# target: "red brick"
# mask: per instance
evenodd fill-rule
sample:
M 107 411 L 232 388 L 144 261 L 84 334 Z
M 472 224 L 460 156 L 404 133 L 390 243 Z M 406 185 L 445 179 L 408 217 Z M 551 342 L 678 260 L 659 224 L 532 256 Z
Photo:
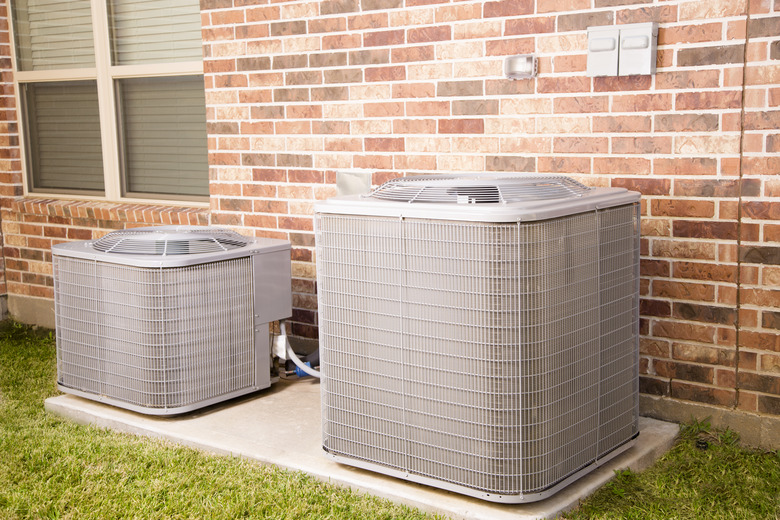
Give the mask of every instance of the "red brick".
M 702 364 L 718 365 L 728 367 L 732 367 L 736 366 L 736 352 L 731 350 L 695 344 L 683 343 L 674 343 L 672 347 L 672 355 L 674 359 Z
M 505 22 L 505 35 L 535 35 L 543 33 L 548 33 L 555 32 L 555 16 L 546 16 L 544 17 L 513 19 L 507 19 Z
M 617 133 L 628 132 L 650 132 L 652 127 L 652 119 L 648 116 L 600 116 L 593 118 L 593 132 L 600 132 Z
M 249 227 L 277 229 L 277 217 L 269 215 L 246 214 L 248 215 L 244 215 L 244 224 Z
M 604 157 L 595 157 L 593 160 L 593 173 L 608 175 L 635 175 L 650 174 L 651 168 L 651 164 L 649 160 L 644 158 L 605 157 Z
M 407 38 L 408 43 L 426 43 L 431 42 L 444 41 L 452 39 L 452 34 L 451 27 L 447 25 L 443 25 L 439 26 L 432 26 L 413 29 L 408 29 Z
M 418 46 L 414 47 L 407 47 L 393 48 L 391 51 L 392 63 L 403 63 L 423 61 L 431 61 L 435 59 L 434 50 L 434 46 Z
M 384 152 L 400 152 L 404 151 L 404 138 L 365 138 L 365 151 Z
M 532 53 L 534 50 L 534 38 L 505 38 L 507 39 L 494 40 L 490 40 L 485 43 L 486 53 L 489 56 L 501 56 Z
M 686 340 L 713 344 L 715 341 L 715 327 L 707 325 L 703 325 L 692 323 L 684 323 L 673 321 L 668 321 L 654 320 L 652 324 L 652 336 L 681 340 Z
M 586 70 L 587 60 L 587 56 L 583 54 L 581 55 L 570 55 L 556 56 L 553 60 L 554 68 L 554 72 L 560 73 L 563 72 L 582 72 Z
M 648 299 L 643 297 L 640 301 L 640 315 L 654 317 L 671 317 L 671 306 L 668 301 Z
M 437 122 L 431 119 L 398 119 L 393 121 L 393 133 L 398 134 L 436 134 Z
M 748 218 L 766 220 L 780 220 L 780 208 L 776 202 L 762 201 L 749 201 L 742 204 L 743 215 Z
M 736 240 L 739 233 L 739 224 L 735 222 L 709 221 L 698 221 L 676 220 L 673 225 L 673 235 L 677 237 L 702 238 L 709 238 L 723 240 Z
M 390 49 L 368 49 L 366 50 L 350 51 L 348 55 L 349 65 L 375 65 L 386 64 L 390 62 Z
M 354 165 L 356 168 L 377 169 L 381 169 L 388 170 L 392 168 L 392 156 L 372 155 L 358 155 L 353 158 Z
M 659 71 L 656 76 L 656 88 L 661 89 L 691 89 L 716 88 L 720 86 L 720 72 L 717 70 L 675 70 L 671 71 Z
M 661 24 L 668 23 L 673 23 L 677 21 L 677 5 L 660 5 L 662 6 L 644 7 L 637 9 L 624 9 L 618 11 L 616 22 L 618 25 L 623 24 L 657 22 Z
M 288 204 L 286 201 L 270 200 L 253 200 L 253 207 L 252 211 L 255 213 L 288 213 Z
M 494 17 L 507 17 L 532 14 L 534 9 L 534 0 L 500 0 L 488 2 L 484 4 L 483 12 L 485 18 Z
M 612 152 L 619 154 L 670 154 L 672 150 L 672 137 L 659 136 L 657 137 L 612 137 Z
M 313 231 L 313 219 L 305 217 L 280 216 L 278 219 L 278 228 L 281 229 L 303 231 Z
M 737 393 L 732 390 L 719 389 L 714 387 L 703 386 L 675 381 L 671 382 L 670 394 L 673 398 L 720 406 L 733 406 Z
M 407 102 L 406 105 L 407 115 L 411 117 L 438 116 L 450 116 L 450 103 L 446 101 L 425 101 L 423 102 Z
M 327 33 L 345 31 L 347 27 L 347 23 L 345 18 L 327 18 L 323 19 L 311 19 L 308 23 L 308 34 Z
M 576 97 L 557 97 L 553 103 L 555 113 L 576 113 L 580 114 L 585 113 L 607 112 L 609 109 L 609 96 L 578 96 Z
M 676 94 L 675 99 L 675 108 L 678 110 L 703 110 L 726 109 L 737 109 L 741 107 L 741 91 L 718 91 L 716 92 L 685 92 Z
M 611 180 L 612 187 L 620 187 L 632 190 L 637 191 L 646 196 L 655 195 L 669 195 L 671 183 L 668 179 L 648 178 L 615 178 Z
M 660 158 L 653 161 L 654 171 L 658 175 L 714 175 L 717 171 L 717 159 L 713 158 L 674 158 L 672 159 Z M 684 181 L 689 185 L 693 185 L 694 181 Z
M 651 87 L 652 77 L 648 75 L 636 75 L 634 76 L 606 77 L 598 77 L 594 78 L 594 83 L 593 87 L 594 92 L 607 92 L 618 91 L 622 92 L 627 91 L 647 90 Z
M 590 89 L 590 79 L 586 77 L 576 76 L 568 77 L 541 77 L 537 78 L 537 89 L 539 93 L 559 93 L 588 92 Z
M 365 68 L 365 81 L 368 82 L 397 81 L 402 81 L 406 79 L 406 68 L 402 66 L 390 66 L 386 67 Z
M 701 43 L 721 40 L 722 34 L 722 24 L 718 22 L 714 23 L 692 24 L 670 27 L 660 27 L 658 34 L 658 45 L 669 45 L 677 43 Z
M 539 172 L 560 173 L 570 174 L 573 173 L 589 173 L 590 169 L 590 159 L 586 157 L 549 156 L 551 157 L 539 157 L 537 161 L 537 168 Z
M 699 383 L 712 384 L 714 381 L 714 371 L 712 367 L 661 360 L 655 360 L 653 364 L 658 376 L 673 379 L 677 379 Z
M 740 347 L 756 350 L 761 350 L 775 352 L 780 352 L 780 334 L 773 333 L 742 330 L 740 331 L 739 342 Z
M 368 118 L 375 117 L 394 117 L 403 116 L 404 112 L 404 102 L 379 102 L 377 103 L 366 103 L 363 108 L 364 116 Z
M 671 267 L 669 262 L 665 260 L 649 260 L 643 258 L 639 264 L 639 268 L 642 276 L 659 276 L 668 277 L 671 272 Z
M 653 395 L 665 396 L 669 395 L 669 381 L 666 381 L 651 377 L 645 376 L 639 376 L 639 390 L 641 393 Z
M 364 33 L 363 38 L 363 45 L 366 47 L 381 46 L 400 45 L 404 43 L 405 34 L 403 30 L 388 30 L 386 31 L 376 31 Z
M 484 133 L 484 120 L 480 119 L 444 119 L 439 121 L 438 128 L 438 133 L 443 134 L 479 134 Z
M 607 138 L 593 137 L 555 137 L 553 141 L 553 153 L 607 153 L 609 149 L 609 142 Z
M 635 94 L 631 95 L 614 96 L 613 100 L 612 109 L 613 112 L 641 112 L 664 111 L 672 110 L 672 98 L 670 94 Z
M 659 216 L 694 217 L 713 217 L 714 213 L 715 205 L 713 201 L 685 199 L 653 199 L 651 202 L 652 214 Z

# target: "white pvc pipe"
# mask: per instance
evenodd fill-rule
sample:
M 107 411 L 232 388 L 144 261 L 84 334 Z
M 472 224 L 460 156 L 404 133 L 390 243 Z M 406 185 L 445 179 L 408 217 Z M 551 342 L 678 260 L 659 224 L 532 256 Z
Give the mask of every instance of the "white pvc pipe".
M 281 333 L 284 338 L 286 346 L 286 351 L 288 356 L 294 363 L 297 366 L 305 373 L 314 377 L 319 378 L 321 377 L 320 372 L 307 365 L 303 363 L 293 350 L 290 344 L 286 332 L 286 328 L 285 323 L 282 319 L 280 322 Z

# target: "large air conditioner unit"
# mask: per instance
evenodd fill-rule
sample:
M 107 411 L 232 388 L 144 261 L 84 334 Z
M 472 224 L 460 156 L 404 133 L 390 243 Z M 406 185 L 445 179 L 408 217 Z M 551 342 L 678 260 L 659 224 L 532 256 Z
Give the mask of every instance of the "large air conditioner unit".
M 191 226 L 162 226 L 113 232 L 97 240 L 59 244 L 52 246 L 54 277 L 58 381 L 59 390 L 147 414 L 166 415 L 186 412 L 267 387 L 271 385 L 271 356 L 269 322 L 291 316 L 291 278 L 290 243 L 282 240 L 248 238 L 226 229 Z
M 408 177 L 389 181 L 370 194 L 332 198 L 315 206 L 324 450 L 336 461 L 496 502 L 520 503 L 543 499 L 631 446 L 638 433 L 638 378 L 639 194 L 619 188 L 589 188 L 564 176 L 474 175 Z

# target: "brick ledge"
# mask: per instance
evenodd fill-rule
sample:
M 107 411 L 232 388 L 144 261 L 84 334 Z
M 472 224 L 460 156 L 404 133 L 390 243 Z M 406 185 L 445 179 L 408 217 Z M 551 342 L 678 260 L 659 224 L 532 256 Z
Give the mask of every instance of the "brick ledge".
M 80 200 L 19 197 L 13 200 L 11 209 L 22 214 L 61 217 L 117 221 L 131 224 L 208 225 L 210 220 L 210 212 L 208 208 L 202 208 L 182 206 L 160 205 L 145 203 L 122 203 L 94 200 Z

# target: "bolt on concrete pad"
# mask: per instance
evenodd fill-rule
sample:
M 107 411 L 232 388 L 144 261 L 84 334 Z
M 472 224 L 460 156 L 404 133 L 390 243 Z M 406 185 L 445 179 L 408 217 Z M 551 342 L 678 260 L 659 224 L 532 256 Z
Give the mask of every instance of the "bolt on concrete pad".
M 548 499 L 533 503 L 516 505 L 491 503 L 336 463 L 325 456 L 321 446 L 320 390 L 318 381 L 302 380 L 292 382 L 282 380 L 266 390 L 194 412 L 174 417 L 147 416 L 70 395 L 62 395 L 47 399 L 45 405 L 48 411 L 76 422 L 138 435 L 162 438 L 180 444 L 210 452 L 244 457 L 288 469 L 302 471 L 325 481 L 455 519 L 471 519 L 514 520 L 552 518 L 573 507 L 612 478 L 615 470 L 628 468 L 635 472 L 646 468 L 672 447 L 679 429 L 677 424 L 640 417 L 640 434 L 634 446 Z

